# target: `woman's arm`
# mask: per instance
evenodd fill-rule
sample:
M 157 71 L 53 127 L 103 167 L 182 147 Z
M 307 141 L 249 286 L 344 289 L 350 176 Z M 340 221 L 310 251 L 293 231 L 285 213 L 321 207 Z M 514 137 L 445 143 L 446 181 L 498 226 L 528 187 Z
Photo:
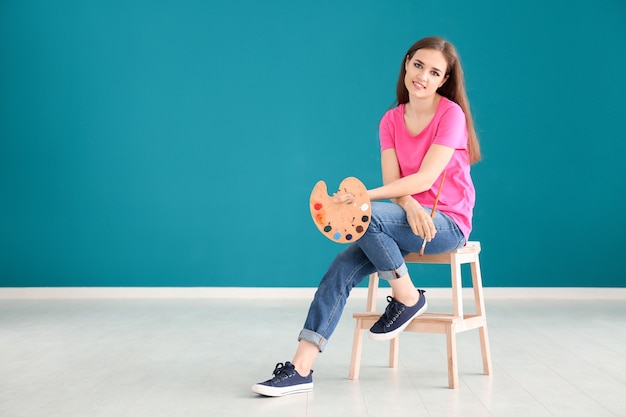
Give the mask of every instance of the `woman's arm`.
M 410 196 L 430 189 L 436 180 L 441 174 L 453 156 L 454 150 L 453 148 L 441 145 L 433 144 L 429 149 L 426 154 L 418 172 L 400 179 L 400 171 L 395 149 L 386 149 L 381 154 L 381 161 L 383 182 L 384 186 L 368 190 L 368 195 L 371 201 L 379 200 L 391 199 L 400 204 L 400 200 Z
M 404 209 L 406 213 L 407 221 L 415 234 L 422 237 L 428 242 L 436 235 L 436 229 L 432 220 L 426 211 L 411 195 L 430 189 L 449 162 L 454 152 L 454 148 L 433 144 L 428 150 L 417 173 L 400 179 L 400 170 L 395 149 L 387 149 L 382 152 L 381 159 L 383 182 L 383 186 L 368 191 L 368 195 L 371 200 L 377 200 L 390 199 Z

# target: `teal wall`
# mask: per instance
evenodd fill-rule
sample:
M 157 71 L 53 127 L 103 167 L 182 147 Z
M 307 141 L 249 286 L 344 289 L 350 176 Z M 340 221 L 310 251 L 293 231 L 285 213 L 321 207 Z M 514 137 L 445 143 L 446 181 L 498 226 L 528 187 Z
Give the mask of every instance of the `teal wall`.
M 623 124 L 626 117 L 626 4 L 625 0 L 403 1 L 319 1 L 315 2 L 235 0 L 229 2 L 142 0 L 107 1 L 65 0 L 0 0 L 0 286 L 315 286 L 332 258 L 342 247 L 319 234 L 308 214 L 308 194 L 317 180 L 325 179 L 333 189 L 345 176 L 359 176 L 370 188 L 380 184 L 377 127 L 380 116 L 393 103 L 395 83 L 403 53 L 417 38 L 438 34 L 452 40 L 460 51 L 485 160 L 473 169 L 478 195 L 473 239 L 483 242 L 483 275 L 486 286 L 626 286 L 623 245 L 626 228 L 626 136 Z M 416 282 L 423 286 L 446 285 L 446 268 L 412 269 Z

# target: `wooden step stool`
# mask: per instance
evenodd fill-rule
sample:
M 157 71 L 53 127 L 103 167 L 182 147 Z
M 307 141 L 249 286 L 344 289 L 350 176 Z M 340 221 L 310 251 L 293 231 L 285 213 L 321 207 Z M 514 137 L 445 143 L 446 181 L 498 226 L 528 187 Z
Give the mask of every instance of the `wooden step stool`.
M 420 256 L 416 253 L 410 253 L 405 258 L 405 263 L 449 264 L 451 268 L 451 278 L 453 309 L 453 313 L 443 313 L 427 312 L 412 320 L 411 324 L 406 328 L 405 332 L 446 333 L 448 364 L 448 380 L 450 388 L 458 388 L 458 376 L 456 334 L 462 332 L 473 329 L 478 329 L 480 338 L 484 374 L 491 375 L 491 361 L 482 285 L 479 260 L 479 254 L 481 250 L 480 242 L 470 242 L 464 247 L 444 254 Z M 366 312 L 353 314 L 356 322 L 349 375 L 349 379 L 358 379 L 361 358 L 363 338 L 363 331 L 368 330 L 380 317 L 382 313 L 376 312 L 376 296 L 379 279 L 375 272 L 369 278 L 368 294 Z M 476 314 L 463 315 L 463 308 L 461 265 L 470 263 Z M 399 335 L 390 341 L 390 347 L 389 366 L 393 368 L 398 365 L 399 341 Z

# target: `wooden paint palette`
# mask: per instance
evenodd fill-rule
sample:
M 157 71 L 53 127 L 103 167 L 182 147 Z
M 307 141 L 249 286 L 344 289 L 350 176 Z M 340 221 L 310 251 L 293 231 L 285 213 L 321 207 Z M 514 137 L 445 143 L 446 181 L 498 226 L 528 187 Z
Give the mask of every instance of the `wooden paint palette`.
M 338 194 L 348 193 L 354 195 L 354 200 L 349 204 L 345 202 L 337 203 L 333 202 L 333 196 L 328 196 L 327 187 L 324 181 L 318 181 L 311 192 L 310 199 L 310 212 L 316 226 L 321 233 L 332 241 L 339 243 L 349 243 L 357 240 L 367 231 L 371 216 L 371 205 L 367 193 L 367 189 L 361 181 L 354 177 L 347 177 L 340 183 Z

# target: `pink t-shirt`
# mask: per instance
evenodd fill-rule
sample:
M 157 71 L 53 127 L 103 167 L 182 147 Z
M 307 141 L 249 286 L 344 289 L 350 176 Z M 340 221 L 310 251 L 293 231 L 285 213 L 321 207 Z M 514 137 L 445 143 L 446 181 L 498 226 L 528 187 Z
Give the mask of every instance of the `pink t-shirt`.
M 465 115 L 459 105 L 442 96 L 432 120 L 418 135 L 412 135 L 406 127 L 404 120 L 404 103 L 386 112 L 380 123 L 380 137 L 381 151 L 391 148 L 395 149 L 400 168 L 400 176 L 404 177 L 417 172 L 427 151 L 432 144 L 437 144 L 454 148 L 455 152 L 445 169 L 446 176 L 436 209 L 450 216 L 459 226 L 467 241 L 472 228 L 472 215 L 475 202 L 475 190 L 470 174 L 470 168 L 467 142 L 468 138 Z M 441 182 L 442 173 L 429 190 L 413 195 L 421 205 L 432 208 Z

